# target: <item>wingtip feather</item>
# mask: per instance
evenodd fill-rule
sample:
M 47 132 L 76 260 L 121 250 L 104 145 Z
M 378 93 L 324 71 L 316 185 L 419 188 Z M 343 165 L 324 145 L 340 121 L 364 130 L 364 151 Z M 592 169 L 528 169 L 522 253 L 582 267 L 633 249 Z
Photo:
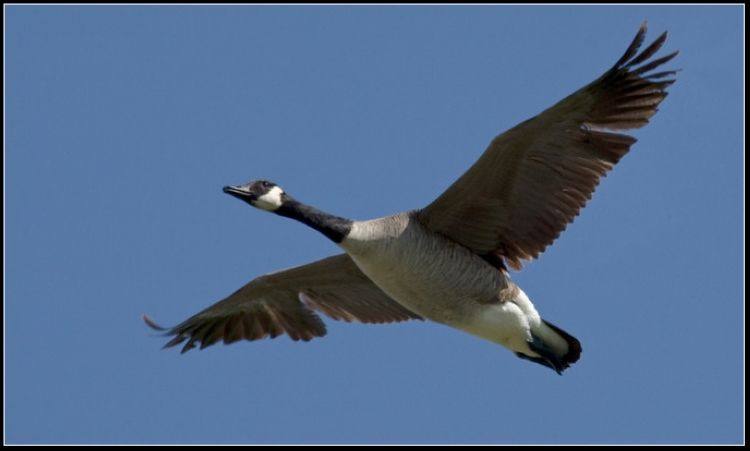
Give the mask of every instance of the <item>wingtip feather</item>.
M 168 329 L 164 327 L 163 327 L 158 324 L 146 314 L 142 314 L 142 319 L 145 323 L 148 326 L 152 329 L 158 331 L 165 331 Z
M 638 50 L 644 41 L 647 30 L 647 21 L 644 20 L 640 26 L 638 32 L 625 52 L 618 61 L 614 64 L 613 69 L 618 69 L 626 63 L 635 56 Z

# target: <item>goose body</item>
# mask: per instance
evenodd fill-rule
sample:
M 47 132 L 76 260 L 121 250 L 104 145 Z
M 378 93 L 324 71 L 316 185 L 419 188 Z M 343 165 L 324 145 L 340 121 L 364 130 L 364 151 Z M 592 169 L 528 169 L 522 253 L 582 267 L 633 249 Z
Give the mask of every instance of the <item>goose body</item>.
M 666 41 L 666 32 L 639 53 L 647 29 L 644 23 L 623 56 L 603 75 L 545 111 L 496 137 L 479 159 L 440 196 L 424 208 L 370 220 L 356 221 L 330 214 L 296 200 L 273 182 L 261 180 L 224 188 L 225 192 L 259 209 L 299 221 L 337 244 L 345 252 L 309 264 L 260 276 L 222 300 L 167 330 L 143 316 L 148 325 L 174 337 L 165 346 L 183 345 L 182 352 L 201 346 L 287 335 L 296 340 L 308 340 L 327 334 L 318 312 L 336 320 L 376 323 L 428 319 L 507 347 L 518 356 L 561 372 L 580 359 L 581 345 L 573 336 L 543 319 L 525 292 L 512 282 L 507 268 L 520 269 L 523 261 L 537 258 L 561 233 L 585 205 L 600 180 L 628 152 L 635 139 L 619 131 L 643 127 L 665 97 L 675 71 L 652 72 L 678 53 L 650 59 Z
M 508 274 L 492 266 L 486 261 L 466 248 L 424 227 L 411 211 L 397 215 L 366 221 L 354 221 L 350 232 L 340 244 L 364 274 L 395 301 L 424 318 L 462 330 L 503 345 L 515 351 L 536 355 L 528 346 L 532 326 L 539 327 L 541 322 L 538 314 L 523 292 L 512 283 Z

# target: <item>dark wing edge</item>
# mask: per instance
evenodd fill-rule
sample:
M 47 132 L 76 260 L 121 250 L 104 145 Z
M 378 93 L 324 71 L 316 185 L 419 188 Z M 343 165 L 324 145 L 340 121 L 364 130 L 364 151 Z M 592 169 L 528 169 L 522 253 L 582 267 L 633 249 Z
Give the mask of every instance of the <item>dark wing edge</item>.
M 647 28 L 644 21 L 633 41 L 618 62 L 600 78 L 585 88 L 596 99 L 583 125 L 585 132 L 594 133 L 596 129 L 617 130 L 625 130 L 641 128 L 648 123 L 650 118 L 658 111 L 658 106 L 668 94 L 665 89 L 676 81 L 673 77 L 679 70 L 671 70 L 654 73 L 650 72 L 677 57 L 679 50 L 662 57 L 647 62 L 666 42 L 667 32 L 662 33 L 657 39 L 640 53 L 635 55 L 644 40 Z M 635 139 L 627 135 L 610 134 L 616 136 L 612 143 L 613 150 L 607 153 L 606 144 L 601 150 L 614 165 L 627 150 L 623 151 L 622 140 L 634 143 Z M 609 143 L 608 135 L 603 144 Z
M 258 277 L 229 296 L 173 327 L 169 328 L 162 327 L 145 314 L 142 318 L 148 327 L 173 338 L 165 344 L 164 349 L 184 343 L 181 354 L 197 347 L 203 349 L 220 341 L 229 344 L 242 340 L 254 341 L 268 337 L 275 338 L 285 333 L 294 341 L 307 341 L 326 335 L 326 326 L 315 310 L 335 320 L 377 324 L 403 321 L 422 318 L 391 299 L 363 274 L 346 254 L 341 254 L 302 266 Z
M 666 88 L 675 82 L 676 70 L 652 72 L 672 59 L 680 52 L 649 60 L 665 43 L 667 36 L 665 32 L 638 54 L 647 32 L 647 25 L 644 21 L 632 42 L 619 60 L 599 78 L 570 95 L 539 115 L 496 137 L 474 166 L 434 201 L 416 214 L 421 222 L 436 232 L 442 233 L 482 255 L 504 260 L 507 265 L 516 270 L 522 269 L 522 261 L 535 259 L 564 231 L 590 199 L 601 178 L 626 154 L 637 139 L 618 131 L 642 128 L 658 110 L 658 106 L 667 96 Z M 484 197 L 485 205 L 473 204 L 467 187 L 473 184 L 503 185 L 495 195 L 508 196 L 500 200 Z M 496 180 L 498 174 L 485 171 L 486 164 L 498 171 L 512 171 L 508 180 Z M 507 148 L 520 142 L 526 143 L 526 150 Z M 462 218 L 468 214 L 478 219 L 471 221 Z M 513 165 L 502 170 L 500 162 Z M 504 151 L 511 160 L 505 161 Z M 482 181 L 488 176 L 494 179 Z
M 599 159 L 579 162 L 577 168 L 566 166 L 585 182 L 580 190 L 568 186 L 556 194 L 557 218 L 553 213 L 542 220 L 553 227 L 540 227 L 536 239 L 529 239 L 525 247 L 521 247 L 512 242 L 504 242 L 498 252 L 514 270 L 521 270 L 524 260 L 535 260 L 567 227 L 586 205 L 601 180 L 628 152 L 637 139 L 620 131 L 638 129 L 646 125 L 657 111 L 660 104 L 668 95 L 666 89 L 676 81 L 674 77 L 679 70 L 651 72 L 679 55 L 678 50 L 656 59 L 648 61 L 665 43 L 668 35 L 666 31 L 638 54 L 647 32 L 647 24 L 644 20 L 632 42 L 614 66 L 598 79 L 574 95 L 584 94 L 595 100 L 580 125 L 576 139 L 582 147 L 588 147 Z M 560 107 L 569 107 L 562 101 Z M 560 172 L 560 168 L 552 168 L 556 172 Z
M 162 332 L 164 336 L 174 336 L 163 348 L 170 348 L 187 341 L 181 349 L 182 354 L 198 346 L 203 349 L 220 341 L 229 344 L 242 340 L 254 341 L 268 337 L 275 338 L 285 333 L 294 341 L 308 341 L 316 337 L 326 336 L 327 331 L 325 325 L 318 315 L 300 303 L 282 308 L 275 308 L 260 303 L 246 307 L 243 311 L 214 317 L 198 314 L 171 328 L 163 328 L 146 315 L 142 315 L 144 322 L 153 329 Z

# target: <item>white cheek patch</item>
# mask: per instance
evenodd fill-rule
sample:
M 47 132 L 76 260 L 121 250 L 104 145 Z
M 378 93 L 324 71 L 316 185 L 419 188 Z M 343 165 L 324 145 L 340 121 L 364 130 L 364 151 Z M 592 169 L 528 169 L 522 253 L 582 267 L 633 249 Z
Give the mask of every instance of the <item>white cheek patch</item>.
M 275 186 L 265 194 L 261 196 L 259 196 L 257 200 L 253 201 L 253 205 L 264 210 L 273 211 L 281 207 L 282 203 L 282 198 L 283 190 L 277 186 Z

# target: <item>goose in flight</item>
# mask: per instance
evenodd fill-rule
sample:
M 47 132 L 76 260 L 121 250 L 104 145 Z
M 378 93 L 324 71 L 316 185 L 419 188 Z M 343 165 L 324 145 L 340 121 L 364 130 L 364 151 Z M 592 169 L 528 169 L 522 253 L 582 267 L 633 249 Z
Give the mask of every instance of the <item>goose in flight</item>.
M 168 330 L 144 316 L 147 325 L 172 337 L 165 347 L 181 344 L 183 353 L 199 345 L 201 349 L 221 341 L 226 344 L 287 334 L 291 339 L 307 341 L 327 334 L 319 312 L 335 320 L 381 323 L 429 319 L 505 346 L 521 358 L 549 367 L 559 374 L 580 358 L 581 346 L 576 338 L 542 318 L 528 297 L 511 279 L 507 267 L 519 270 L 523 261 L 536 258 L 554 241 L 585 205 L 601 179 L 628 151 L 637 140 L 621 131 L 643 127 L 656 112 L 676 71 L 652 72 L 676 56 L 677 52 L 655 59 L 650 58 L 665 44 L 666 32 L 638 54 L 646 33 L 645 21 L 622 57 L 600 77 L 533 118 L 497 136 L 473 166 L 427 207 L 376 219 L 359 221 L 335 216 L 296 200 L 275 183 L 262 179 L 222 190 L 256 208 L 298 221 L 314 229 L 338 245 L 345 253 L 293 268 L 257 277 L 234 293 Z

